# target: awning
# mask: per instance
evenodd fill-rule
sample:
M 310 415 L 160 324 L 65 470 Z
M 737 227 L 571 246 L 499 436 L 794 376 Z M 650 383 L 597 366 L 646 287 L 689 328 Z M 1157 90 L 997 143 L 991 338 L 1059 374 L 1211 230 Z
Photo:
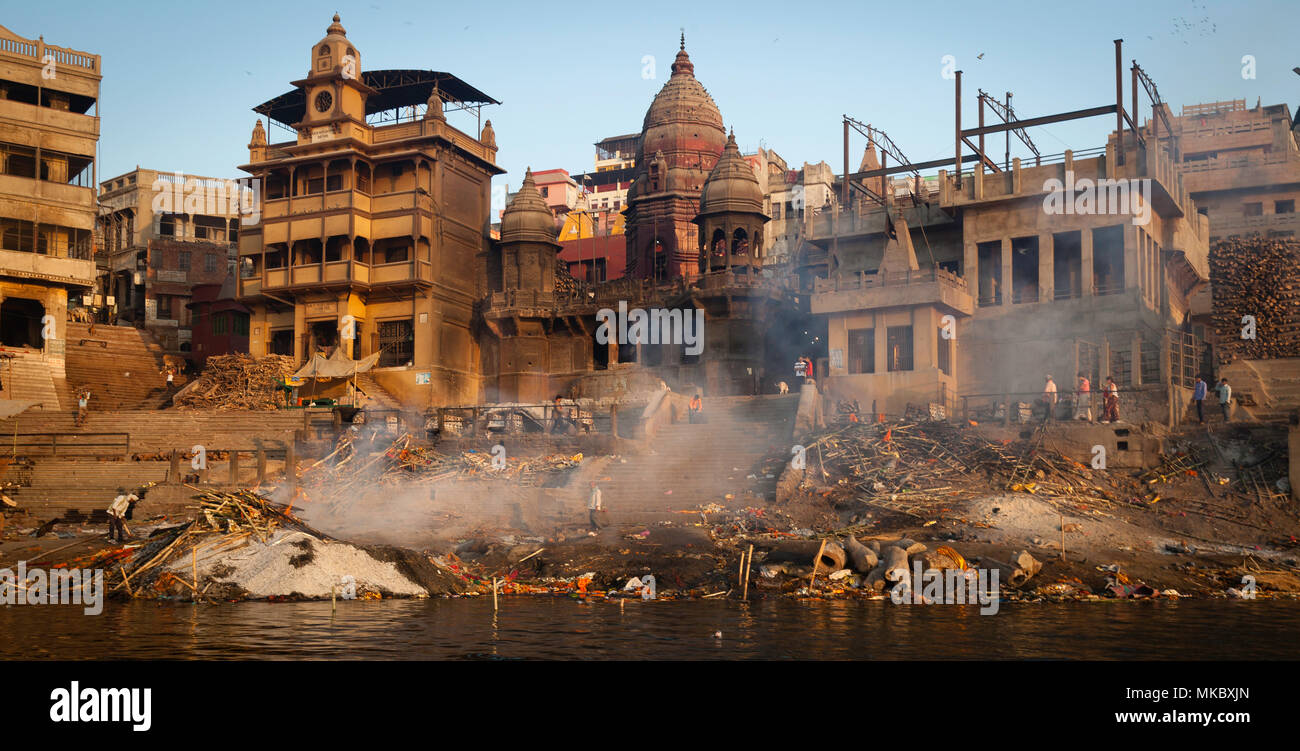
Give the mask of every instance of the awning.
M 378 352 L 357 361 L 347 357 L 342 348 L 336 348 L 333 354 L 328 358 L 318 353 L 302 368 L 294 374 L 294 378 L 347 378 L 359 373 L 363 373 L 373 368 L 379 357 Z

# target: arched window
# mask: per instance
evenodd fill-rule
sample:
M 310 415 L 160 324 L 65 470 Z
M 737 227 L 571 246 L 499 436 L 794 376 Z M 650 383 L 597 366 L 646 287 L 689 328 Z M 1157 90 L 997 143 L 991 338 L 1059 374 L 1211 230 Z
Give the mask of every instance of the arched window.
M 331 51 L 328 45 L 322 45 L 322 47 L 318 50 L 318 54 L 322 56 L 329 55 Z
M 711 255 L 721 257 L 726 253 L 727 247 L 726 235 L 723 229 L 719 228 L 714 231 L 710 245 Z
M 748 236 L 743 228 L 737 228 L 733 234 L 732 245 L 732 255 L 747 255 L 749 248 L 749 241 Z

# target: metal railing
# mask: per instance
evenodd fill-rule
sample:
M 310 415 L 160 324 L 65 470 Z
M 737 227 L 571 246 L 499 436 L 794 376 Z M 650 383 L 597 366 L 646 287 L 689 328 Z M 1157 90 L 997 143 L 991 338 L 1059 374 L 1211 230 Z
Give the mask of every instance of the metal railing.
M 122 457 L 130 454 L 130 434 L 125 432 L 95 433 L 69 432 L 37 432 L 35 433 L 14 433 L 7 442 L 11 444 L 11 456 L 27 456 L 38 455 L 59 456 L 61 451 L 63 456 L 101 456 Z

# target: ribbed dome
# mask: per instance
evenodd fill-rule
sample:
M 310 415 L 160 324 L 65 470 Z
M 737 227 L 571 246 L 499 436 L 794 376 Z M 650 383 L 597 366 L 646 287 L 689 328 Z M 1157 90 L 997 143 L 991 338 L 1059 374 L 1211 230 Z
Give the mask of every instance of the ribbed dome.
M 525 241 L 555 243 L 558 232 L 553 215 L 536 187 L 530 167 L 526 172 L 523 184 L 503 213 L 501 227 L 501 243 Z
M 750 165 L 741 154 L 733 133 L 728 138 L 725 148 L 716 165 L 709 175 L 702 189 L 699 211 L 701 215 L 727 212 L 748 213 L 763 213 L 763 191 Z
M 666 180 L 659 190 L 693 192 L 699 189 L 725 143 L 726 133 L 720 111 L 711 96 L 694 76 L 694 66 L 685 50 L 684 40 L 672 66 L 672 74 L 653 100 L 643 120 L 642 139 L 637 157 L 638 177 L 632 188 L 630 198 L 650 192 L 646 177 L 647 156 L 662 152 L 667 166 Z

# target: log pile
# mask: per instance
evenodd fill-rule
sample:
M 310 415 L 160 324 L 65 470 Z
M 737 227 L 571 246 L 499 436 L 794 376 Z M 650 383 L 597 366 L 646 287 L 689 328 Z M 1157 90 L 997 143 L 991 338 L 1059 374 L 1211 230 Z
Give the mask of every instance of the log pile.
M 467 451 L 456 454 L 439 454 L 430 447 L 421 445 L 409 434 L 404 434 L 387 444 L 377 444 L 356 434 L 349 433 L 341 436 L 334 451 L 302 472 L 302 483 L 311 496 L 336 506 L 349 504 L 376 487 L 389 487 L 397 485 L 431 485 L 440 481 L 455 478 L 505 479 L 522 486 L 534 486 L 548 482 L 558 473 L 577 467 L 583 459 L 583 454 L 557 454 L 534 457 L 507 456 L 494 462 L 495 456 L 485 452 Z
M 940 422 L 893 422 L 889 423 L 852 423 L 845 427 L 835 427 L 814 437 L 806 449 L 806 473 L 822 481 L 814 484 L 831 487 L 836 505 L 861 503 L 922 518 L 932 518 L 935 512 L 959 502 L 986 496 L 993 487 L 1076 503 L 1091 502 L 1106 505 L 1116 501 L 1134 502 L 1140 493 L 1135 480 L 1117 473 L 1098 472 L 1043 445 L 1036 439 L 1003 442 L 991 441 L 975 431 Z
M 1213 300 L 1212 323 L 1216 340 L 1216 356 L 1221 365 L 1240 359 L 1274 359 L 1300 356 L 1300 241 L 1253 237 L 1221 241 L 1212 248 L 1209 259 Z M 1243 316 L 1253 316 L 1255 321 L 1255 338 L 1243 338 Z
M 246 354 L 233 354 L 209 357 L 203 372 L 197 380 L 177 393 L 172 402 L 179 408 L 224 410 L 273 410 L 277 408 L 276 386 L 295 371 L 293 357 L 279 355 L 269 355 L 258 359 Z

